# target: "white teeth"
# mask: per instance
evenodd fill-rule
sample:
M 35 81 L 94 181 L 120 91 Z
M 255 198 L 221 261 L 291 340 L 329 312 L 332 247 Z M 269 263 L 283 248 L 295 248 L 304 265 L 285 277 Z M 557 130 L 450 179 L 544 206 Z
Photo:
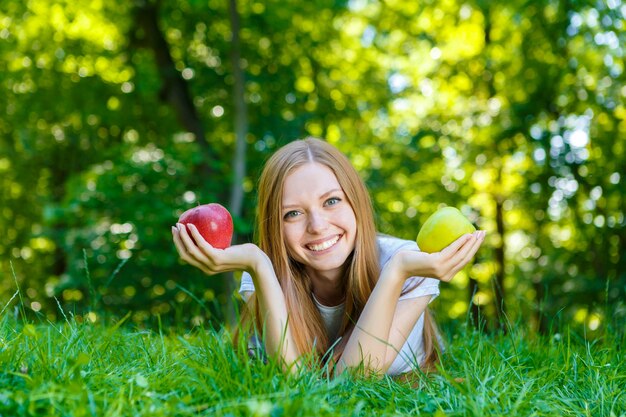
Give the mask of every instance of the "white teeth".
M 334 238 L 317 245 L 307 245 L 307 248 L 313 251 L 322 251 L 331 247 L 339 240 L 339 235 Z

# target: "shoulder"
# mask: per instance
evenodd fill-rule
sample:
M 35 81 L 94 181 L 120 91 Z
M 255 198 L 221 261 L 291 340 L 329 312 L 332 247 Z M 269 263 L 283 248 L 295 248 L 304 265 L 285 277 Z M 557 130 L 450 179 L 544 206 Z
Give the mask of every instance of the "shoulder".
M 408 277 L 404 284 L 400 300 L 416 298 L 428 295 L 432 296 L 431 301 L 435 299 L 439 294 L 439 280 L 425 277 Z M 415 241 L 407 240 L 387 235 L 377 235 L 377 242 L 379 250 L 379 259 L 381 271 L 393 255 L 400 251 L 410 250 L 415 251 L 421 251 Z

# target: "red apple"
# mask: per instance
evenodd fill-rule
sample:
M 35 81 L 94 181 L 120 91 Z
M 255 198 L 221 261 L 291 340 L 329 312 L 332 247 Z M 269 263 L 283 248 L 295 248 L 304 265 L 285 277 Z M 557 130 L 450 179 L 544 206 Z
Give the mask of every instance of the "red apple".
M 195 225 L 199 232 L 207 242 L 216 248 L 224 249 L 230 246 L 233 233 L 233 223 L 232 218 L 228 210 L 221 205 L 216 203 L 211 203 L 192 208 L 184 212 L 179 218 L 179 222 L 186 225 L 190 223 Z M 187 228 L 190 234 L 192 232 Z

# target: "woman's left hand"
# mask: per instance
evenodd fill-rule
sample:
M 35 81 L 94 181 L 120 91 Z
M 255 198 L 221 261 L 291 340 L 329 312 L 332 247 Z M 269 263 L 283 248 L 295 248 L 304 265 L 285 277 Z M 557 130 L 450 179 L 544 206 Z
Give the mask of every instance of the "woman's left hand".
M 418 276 L 435 278 L 447 282 L 451 281 L 460 270 L 469 263 L 480 247 L 485 237 L 485 231 L 478 231 L 471 234 L 464 235 L 439 252 L 431 253 L 412 251 L 402 251 L 397 253 L 389 264 L 394 265 L 398 268 L 401 274 L 405 279 L 412 276 Z

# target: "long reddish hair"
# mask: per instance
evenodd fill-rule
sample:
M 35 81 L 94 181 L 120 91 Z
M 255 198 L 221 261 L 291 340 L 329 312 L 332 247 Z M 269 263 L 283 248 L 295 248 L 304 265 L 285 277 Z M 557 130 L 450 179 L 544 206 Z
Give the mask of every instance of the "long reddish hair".
M 260 177 L 258 188 L 257 237 L 259 248 L 265 252 L 271 261 L 285 297 L 289 319 L 290 330 L 299 353 L 313 352 L 320 358 L 324 357 L 335 341 L 329 340 L 320 314 L 312 297 L 312 284 L 303 266 L 289 256 L 284 239 L 275 236 L 283 236 L 282 207 L 283 189 L 286 177 L 302 165 L 313 162 L 321 164 L 332 170 L 355 214 L 357 230 L 354 251 L 350 256 L 342 284 L 345 297 L 345 312 L 339 334 L 344 336 L 342 342 L 335 346 L 332 357 L 338 358 L 342 352 L 348 338 L 374 288 L 380 274 L 379 258 L 376 240 L 377 235 L 372 204 L 365 184 L 345 155 L 333 146 L 320 139 L 310 137 L 294 141 L 282 147 L 269 158 Z M 427 310 L 424 317 L 424 339 L 425 359 L 421 365 L 422 369 L 431 369 L 438 360 L 438 347 L 435 325 Z M 262 329 L 261 314 L 253 294 L 250 303 L 257 329 Z

